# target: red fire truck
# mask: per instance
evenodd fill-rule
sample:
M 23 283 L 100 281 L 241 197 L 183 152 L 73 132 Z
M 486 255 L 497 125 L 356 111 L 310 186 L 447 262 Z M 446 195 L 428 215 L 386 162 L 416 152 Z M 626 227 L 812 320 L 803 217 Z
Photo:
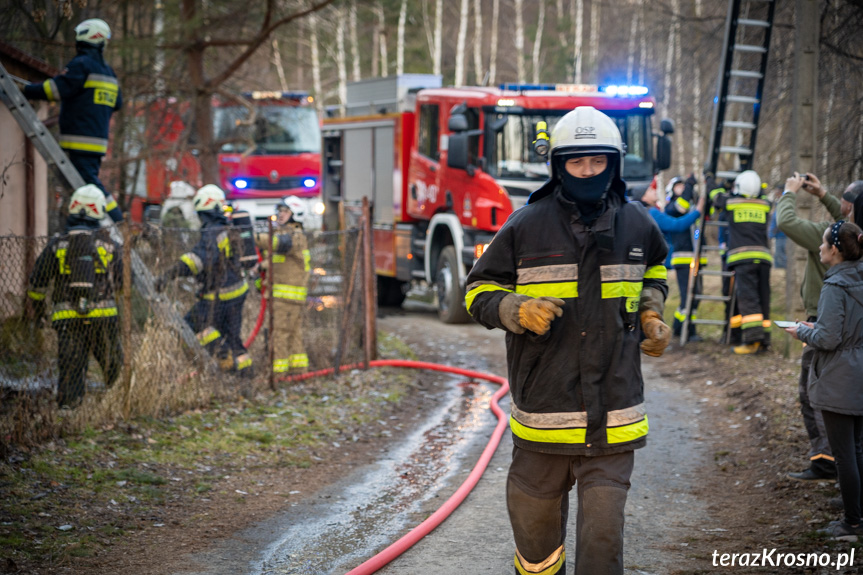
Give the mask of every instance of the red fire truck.
M 383 305 L 400 305 L 412 284 L 434 289 L 440 319 L 448 323 L 465 322 L 469 318 L 464 305 L 464 283 L 467 272 L 509 215 L 527 202 L 528 195 L 548 178 L 547 160 L 532 148 L 538 122 L 547 122 L 549 133 L 559 118 L 577 106 L 590 105 L 614 118 L 627 146 L 623 175 L 630 189 L 647 187 L 658 172 L 670 166 L 672 122 L 663 119 L 659 135 L 650 128 L 655 104 L 645 88 L 630 86 L 549 85 L 442 88 L 439 76 L 405 75 L 349 84 L 346 117 L 325 119 L 323 129 L 324 152 L 323 190 L 328 216 L 324 225 L 335 226 L 335 216 L 368 196 L 373 206 L 374 258 L 378 282 L 378 302 Z
M 255 218 L 262 219 L 272 215 L 275 205 L 283 196 L 292 195 L 309 200 L 310 216 L 307 227 L 318 228 L 324 205 L 320 200 L 320 123 L 312 98 L 306 92 L 253 92 L 244 94 L 242 100 L 213 99 L 214 137 L 220 147 L 218 155 L 220 184 L 229 200 L 239 209 L 247 211 Z M 146 180 L 137 182 L 137 195 L 146 197 L 146 204 L 162 204 L 169 194 L 171 181 L 182 180 L 196 187 L 200 184 L 200 167 L 192 150 L 180 151 L 177 145 L 187 125 L 188 105 L 172 102 L 151 105 L 143 116 L 147 121 L 143 127 L 144 141 L 149 142 L 149 156 L 145 168 Z M 145 184 L 146 194 L 140 192 L 141 184 Z M 158 122 L 149 121 L 158 114 Z M 194 142 L 186 147 L 194 148 Z

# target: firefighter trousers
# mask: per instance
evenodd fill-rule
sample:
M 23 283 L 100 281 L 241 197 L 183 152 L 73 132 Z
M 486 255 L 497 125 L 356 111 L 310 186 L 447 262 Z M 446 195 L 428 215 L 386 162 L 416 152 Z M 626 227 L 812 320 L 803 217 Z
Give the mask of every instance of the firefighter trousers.
M 252 361 L 245 348 L 240 334 L 241 330 L 243 305 L 246 297 L 245 293 L 241 296 L 228 300 L 215 300 L 199 299 L 184 318 L 194 331 L 199 342 L 209 353 L 224 357 L 231 353 L 233 366 L 240 372 L 251 368 Z
M 623 575 L 623 561 L 624 509 L 634 463 L 634 452 L 590 457 L 539 453 L 515 447 L 507 481 L 507 505 L 516 545 L 515 575 L 562 575 L 566 573 L 565 541 L 569 509 L 569 491 L 577 485 L 577 505 L 575 575 Z
M 686 319 L 685 312 L 686 303 L 688 295 L 688 285 L 690 273 L 690 268 L 688 264 L 684 266 L 674 266 L 675 273 L 680 295 L 680 304 L 674 315 L 673 332 L 674 336 L 680 336 L 683 323 Z M 691 320 L 697 317 L 696 311 L 698 306 L 698 300 L 693 298 L 692 309 L 690 315 L 689 336 L 691 337 L 696 334 L 695 324 L 693 324 Z M 696 283 L 693 291 L 695 295 L 702 293 L 702 278 L 699 274 L 696 279 Z
M 815 470 L 825 475 L 833 475 L 836 471 L 835 463 L 827 436 L 822 413 L 811 406 L 808 394 L 808 384 L 811 364 L 816 351 L 810 346 L 805 346 L 801 359 L 801 370 L 798 385 L 798 389 L 801 411 L 810 444 L 808 455 L 811 467 Z M 809 321 L 815 321 L 815 318 L 809 318 Z
M 85 319 L 70 319 L 55 321 L 53 325 L 57 333 L 58 341 L 58 366 L 59 376 L 57 399 L 60 406 L 68 405 L 73 406 L 86 394 L 86 378 L 90 354 L 96 359 L 103 373 L 104 381 L 107 387 L 113 385 L 119 375 L 123 362 L 123 354 L 116 317 Z
M 760 342 L 765 345 L 770 344 L 770 334 L 769 329 L 765 329 L 765 323 L 769 325 L 770 309 L 770 286 L 769 282 L 771 265 L 767 263 L 740 263 L 731 268 L 735 273 L 734 280 L 736 293 L 735 314 L 731 320 L 731 328 L 741 328 L 741 341 L 745 344 Z
M 273 368 L 275 373 L 303 373 L 307 371 L 309 363 L 304 344 L 305 301 L 299 302 L 278 298 L 274 298 L 273 308 L 274 318 L 274 331 L 273 335 L 274 357 Z

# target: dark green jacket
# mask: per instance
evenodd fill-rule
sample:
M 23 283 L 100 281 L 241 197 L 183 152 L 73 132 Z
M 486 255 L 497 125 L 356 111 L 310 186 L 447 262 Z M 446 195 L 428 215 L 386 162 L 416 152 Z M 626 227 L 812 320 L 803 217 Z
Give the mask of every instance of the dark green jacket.
M 832 222 L 815 222 L 799 217 L 796 207 L 797 194 L 790 192 L 785 194 L 778 200 L 776 208 L 778 228 L 783 232 L 797 245 L 807 250 L 807 262 L 801 287 L 801 295 L 807 316 L 816 316 L 820 294 L 827 267 L 820 262 L 819 247 L 822 241 L 823 233 Z M 840 207 L 840 201 L 827 192 L 820 200 L 835 221 L 841 216 Z

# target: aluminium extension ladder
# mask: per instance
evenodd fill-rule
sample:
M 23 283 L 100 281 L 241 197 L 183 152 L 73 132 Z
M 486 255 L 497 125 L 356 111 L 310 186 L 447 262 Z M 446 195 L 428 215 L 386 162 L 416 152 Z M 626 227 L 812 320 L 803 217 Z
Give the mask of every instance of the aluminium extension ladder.
M 85 185 L 84 180 L 72 164 L 54 137 L 39 119 L 28 101 L 18 88 L 13 78 L 0 63 L 0 99 L 9 110 L 29 140 L 48 163 L 55 165 L 73 190 Z M 165 298 L 156 296 L 153 276 L 136 251 L 132 249 L 132 274 L 134 286 L 142 296 L 152 303 L 154 314 L 179 334 L 188 348 L 195 356 L 196 361 L 202 361 L 209 368 L 213 363 L 203 352 L 194 333 L 189 326 Z M 110 226 L 110 233 L 113 240 L 122 245 L 123 238 L 116 226 Z
M 717 183 L 723 179 L 732 180 L 743 171 L 752 169 L 775 9 L 775 0 L 729 0 L 722 59 L 720 67 L 708 155 L 707 170 L 716 176 Z M 685 317 L 681 332 L 681 346 L 688 341 L 689 323 L 723 325 L 726 329 L 726 344 L 730 341 L 730 322 L 735 302 L 734 272 L 700 269 L 701 251 L 720 251 L 722 247 L 705 245 L 703 239 L 706 226 L 727 226 L 727 222 L 709 220 L 709 201 L 695 238 L 694 256 L 689 278 L 687 298 L 684 309 Z M 695 301 L 726 301 L 729 311 L 724 320 L 689 319 Z M 693 293 L 700 275 L 712 275 L 730 279 L 730 289 L 728 297 Z

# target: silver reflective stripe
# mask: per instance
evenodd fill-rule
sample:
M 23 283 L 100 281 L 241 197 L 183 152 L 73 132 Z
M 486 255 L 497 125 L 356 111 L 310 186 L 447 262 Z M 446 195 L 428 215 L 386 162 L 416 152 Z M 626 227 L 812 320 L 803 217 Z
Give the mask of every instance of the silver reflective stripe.
M 106 75 L 98 74 L 89 74 L 86 79 L 86 81 L 90 81 L 106 83 L 118 85 L 118 80 L 114 77 Z
M 769 251 L 769 248 L 759 245 L 751 245 L 749 246 L 742 246 L 734 249 L 727 252 L 727 256 L 731 256 L 739 253 L 752 251 L 755 252 L 764 252 Z
M 108 299 L 96 302 L 90 302 L 90 310 L 99 309 L 108 309 L 117 307 L 114 299 Z M 64 311 L 76 311 L 77 307 L 70 302 L 58 302 L 53 307 L 53 312 Z
M 587 427 L 587 411 L 548 413 L 531 413 L 521 410 L 512 402 L 511 413 L 512 417 L 525 426 L 542 429 L 557 429 Z M 608 411 L 606 427 L 616 427 L 636 422 L 644 419 L 646 412 L 644 403 L 618 410 Z
M 565 281 L 577 281 L 578 277 L 578 264 L 563 264 L 561 265 L 552 265 L 518 269 L 517 274 L 517 281 L 519 285 L 531 283 L 539 283 Z
M 616 265 L 608 265 L 600 266 L 601 281 L 641 281 L 644 277 L 646 266 L 643 264 L 620 264 Z
M 466 292 L 469 292 L 481 286 L 495 286 L 503 290 L 510 291 L 515 291 L 515 286 L 511 284 L 500 284 L 495 282 L 489 281 L 479 281 L 471 284 L 466 288 Z

